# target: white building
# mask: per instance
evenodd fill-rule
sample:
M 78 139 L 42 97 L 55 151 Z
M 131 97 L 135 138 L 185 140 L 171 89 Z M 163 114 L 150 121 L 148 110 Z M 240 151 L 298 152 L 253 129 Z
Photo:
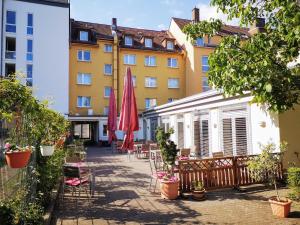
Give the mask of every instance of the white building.
M 264 145 L 272 142 L 279 146 L 281 141 L 287 141 L 288 145 L 288 151 L 284 154 L 285 158 L 284 166 L 292 162 L 300 165 L 300 151 L 299 146 L 300 122 L 300 110 L 299 106 L 283 114 L 272 113 L 257 104 L 250 104 L 253 97 L 249 95 L 226 98 L 219 92 L 213 90 L 203 93 L 198 94 L 169 103 L 144 112 L 145 140 L 153 140 L 156 127 L 160 126 L 165 128 L 165 130 L 172 127 L 175 131 L 171 138 L 179 148 L 189 148 L 194 152 L 202 157 L 245 155 L 259 154 L 261 151 L 260 144 Z
M 17 72 L 24 74 L 23 82 L 32 87 L 34 95 L 41 100 L 49 100 L 49 107 L 63 114 L 68 113 L 69 89 L 68 90 L 69 80 L 69 0 L 0 0 L 1 12 L 1 57 L 0 75 L 5 76 Z

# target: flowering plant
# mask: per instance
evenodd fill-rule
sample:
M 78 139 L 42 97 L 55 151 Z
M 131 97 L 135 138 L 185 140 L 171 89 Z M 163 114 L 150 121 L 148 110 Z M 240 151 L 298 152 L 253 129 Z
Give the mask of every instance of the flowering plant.
M 166 175 L 162 177 L 162 181 L 167 182 L 172 182 L 170 183 L 177 182 L 179 179 L 177 177 L 170 174 L 166 174 Z
M 11 143 L 7 142 L 4 147 L 5 151 L 5 153 L 19 152 L 31 150 L 31 147 L 28 146 L 24 147 L 20 147 L 14 144 L 9 144 Z

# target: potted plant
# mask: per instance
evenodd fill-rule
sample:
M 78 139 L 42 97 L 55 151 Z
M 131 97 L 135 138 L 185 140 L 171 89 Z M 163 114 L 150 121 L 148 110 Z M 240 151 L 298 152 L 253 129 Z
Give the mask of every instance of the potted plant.
M 205 191 L 203 183 L 200 181 L 193 181 L 192 184 L 192 195 L 194 200 L 204 200 L 205 198 Z
M 269 200 L 273 214 L 279 217 L 287 217 L 290 211 L 292 201 L 289 199 L 280 197 L 279 194 L 277 184 L 277 174 L 279 167 L 281 163 L 281 158 L 282 154 L 274 154 L 276 146 L 273 142 L 269 144 L 261 146 L 262 152 L 260 155 L 254 158 L 248 162 L 248 166 L 250 171 L 250 176 L 255 180 L 259 182 L 263 182 L 267 181 L 269 184 L 273 185 L 276 192 L 276 196 L 272 196 Z M 280 146 L 281 153 L 285 151 L 287 144 L 283 142 Z
M 5 146 L 5 155 L 8 166 L 12 168 L 21 168 L 25 167 L 28 163 L 31 155 L 31 147 L 29 147 L 27 146 L 22 148 L 16 145 L 8 143 L 6 143 Z
M 162 178 L 164 179 L 161 179 L 161 194 L 162 198 L 171 199 L 175 199 L 178 197 L 178 193 L 179 181 L 174 175 L 173 171 L 177 154 L 179 150 L 177 148 L 176 144 L 172 141 L 170 139 L 170 135 L 174 133 L 174 129 L 170 129 L 166 133 L 162 128 L 158 127 L 156 131 L 156 139 L 158 143 L 159 148 L 161 151 L 162 158 L 165 166 L 165 168 L 167 171 L 167 175 Z
M 55 147 L 55 142 L 51 140 L 47 139 L 48 140 L 43 140 L 41 145 L 40 147 L 41 155 L 44 156 L 49 156 L 53 155 Z

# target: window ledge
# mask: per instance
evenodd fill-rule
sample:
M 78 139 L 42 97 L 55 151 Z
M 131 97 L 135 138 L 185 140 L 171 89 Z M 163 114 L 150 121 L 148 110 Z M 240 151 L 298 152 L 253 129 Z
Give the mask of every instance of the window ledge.
M 175 69 L 179 69 L 179 67 L 174 67 L 168 66 L 168 68 Z
M 90 106 L 75 106 L 78 108 L 93 108 Z
M 124 65 L 136 66 L 136 64 L 130 64 L 124 63 Z
M 145 88 L 157 88 L 157 86 L 145 86 Z
M 85 60 L 78 60 L 77 58 L 78 63 L 79 62 L 91 63 L 91 60 L 87 61 Z
M 168 89 L 179 89 L 181 87 L 168 87 Z
M 157 67 L 157 65 L 152 65 L 154 66 L 150 65 L 143 65 L 146 67 Z
M 110 74 L 104 73 L 105 76 L 112 76 L 113 74 L 112 73 Z
M 79 83 L 75 83 L 79 86 L 91 86 L 93 84 L 89 84 Z

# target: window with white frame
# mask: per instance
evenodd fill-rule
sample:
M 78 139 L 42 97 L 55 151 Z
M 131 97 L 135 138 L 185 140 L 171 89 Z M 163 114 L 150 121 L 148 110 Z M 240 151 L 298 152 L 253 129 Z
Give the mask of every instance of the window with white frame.
M 103 112 L 104 115 L 108 115 L 109 111 L 109 107 L 107 106 L 105 106 Z
M 243 109 L 231 110 L 224 110 L 221 114 L 221 132 L 222 132 L 220 136 L 222 140 L 221 141 L 223 151 L 225 156 L 242 155 L 250 154 L 249 149 L 248 139 L 249 134 L 248 129 L 248 116 L 247 109 L 245 108 Z
M 179 88 L 179 79 L 175 78 L 169 78 L 168 81 L 168 88 Z
M 178 68 L 178 62 L 177 58 L 168 58 L 168 67 L 173 68 Z
M 208 56 L 202 56 L 202 72 L 208 72 L 209 71 Z
M 211 89 L 208 83 L 208 77 L 202 77 L 202 91 L 205 92 L 210 90 Z
M 134 45 L 133 44 L 133 40 L 132 36 L 125 36 L 125 45 L 130 46 Z
M 166 102 L 170 103 L 178 99 L 172 98 L 168 98 L 168 101 Z
M 131 65 L 135 65 L 136 63 L 136 55 L 129 54 L 125 54 L 127 55 L 124 55 L 124 64 Z
M 79 34 L 80 38 L 79 36 L 80 40 L 81 41 L 88 41 L 89 39 L 89 33 L 86 31 L 80 31 L 80 36 Z
M 28 13 L 27 16 L 27 35 L 33 35 L 33 15 L 32 13 Z
M 29 61 L 33 61 L 33 40 L 29 39 L 27 41 L 27 49 L 26 60 Z
M 108 125 L 107 124 L 103 124 L 103 135 L 104 137 L 108 136 Z
M 154 47 L 153 46 L 153 40 L 150 38 L 145 38 L 145 47 L 150 48 Z
M 154 98 L 146 98 L 145 101 L 145 108 L 148 109 L 155 107 L 157 103 L 156 104 L 156 99 Z
M 77 84 L 86 85 L 90 85 L 91 83 L 91 74 L 87 73 L 78 73 L 77 76 Z
M 145 66 L 156 66 L 156 57 L 154 56 L 145 56 Z
M 77 57 L 78 61 L 91 61 L 91 52 L 88 50 L 78 50 L 78 52 Z
M 204 45 L 204 39 L 202 38 L 197 38 L 196 40 L 196 44 L 195 42 L 196 46 L 199 46 L 203 47 Z
M 27 64 L 27 72 L 26 81 L 26 85 L 31 87 L 33 84 L 33 65 L 31 64 Z
M 91 107 L 91 97 L 89 96 L 78 96 L 77 99 L 77 107 Z
M 104 74 L 107 75 L 112 75 L 112 64 L 105 64 L 104 67 Z
M 111 87 L 104 87 L 104 96 L 105 98 L 109 98 L 110 97 Z
M 145 87 L 152 88 L 157 87 L 157 78 L 153 77 L 145 77 Z
M 15 33 L 16 33 L 16 12 L 14 11 L 8 11 L 10 10 L 6 11 L 6 32 Z
M 91 129 L 90 124 L 75 124 L 74 127 L 74 136 L 78 136 L 81 139 L 90 139 L 91 135 Z
M 104 47 L 104 52 L 112 52 L 112 45 L 110 44 L 105 44 Z
M 167 49 L 170 50 L 174 50 L 174 42 L 172 41 L 167 41 Z
M 132 75 L 132 78 L 133 86 L 136 87 L 136 76 L 134 75 Z

